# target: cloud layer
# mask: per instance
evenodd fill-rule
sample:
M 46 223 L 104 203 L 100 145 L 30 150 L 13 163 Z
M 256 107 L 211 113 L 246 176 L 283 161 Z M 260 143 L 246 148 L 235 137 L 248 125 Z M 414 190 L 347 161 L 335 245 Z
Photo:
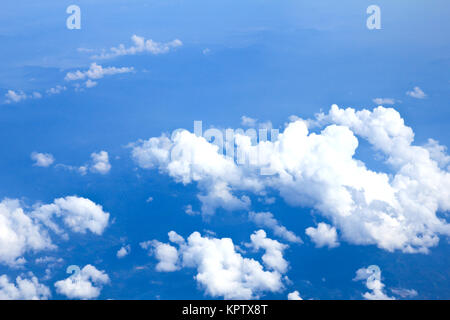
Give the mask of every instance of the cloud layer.
M 146 169 L 156 168 L 183 184 L 196 183 L 200 191 L 198 198 L 202 204 L 202 213 L 211 215 L 219 208 L 227 210 L 241 210 L 250 208 L 251 200 L 245 193 L 261 196 L 273 191 L 277 192 L 292 206 L 313 207 L 331 222 L 341 233 L 342 239 L 354 244 L 366 245 L 373 244 L 388 251 L 419 252 L 425 253 L 439 242 L 439 235 L 450 236 L 450 225 L 437 213 L 450 210 L 450 174 L 441 159 L 449 159 L 443 147 L 436 143 L 433 147 L 413 145 L 414 134 L 411 128 L 405 125 L 399 113 L 391 108 L 378 107 L 371 111 L 367 110 L 341 109 L 334 104 L 328 114 L 319 114 L 315 120 L 293 119 L 275 141 L 261 141 L 253 144 L 250 136 L 235 134 L 236 151 L 247 158 L 246 165 L 238 165 L 232 157 L 225 155 L 218 145 L 208 142 L 205 138 L 180 129 L 170 137 L 164 136 L 132 144 L 132 156 L 139 166 Z M 390 172 L 378 172 L 368 169 L 364 163 L 354 157 L 359 143 L 358 138 L 367 140 L 377 152 L 384 154 L 386 163 L 390 168 Z M 313 125 L 323 127 L 322 131 L 317 133 L 309 131 Z M 262 169 L 269 171 L 271 175 L 260 175 Z

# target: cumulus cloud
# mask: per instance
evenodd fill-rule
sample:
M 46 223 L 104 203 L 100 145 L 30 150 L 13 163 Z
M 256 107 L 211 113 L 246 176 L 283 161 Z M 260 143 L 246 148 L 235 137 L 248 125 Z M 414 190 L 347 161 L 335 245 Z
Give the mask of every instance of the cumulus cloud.
M 66 86 L 56 85 L 56 86 L 51 88 L 46 91 L 48 95 L 52 95 L 59 94 L 64 91 L 68 89 L 67 88 Z
M 65 81 L 75 81 L 88 79 L 86 80 L 90 81 L 95 80 L 103 78 L 103 77 L 113 75 L 133 72 L 134 68 L 132 67 L 119 67 L 121 68 L 113 67 L 108 67 L 104 68 L 96 63 L 92 63 L 89 69 L 85 71 L 78 70 L 73 72 L 68 72 L 65 77 Z
M 108 224 L 110 213 L 103 211 L 102 205 L 99 205 L 86 198 L 74 196 L 66 196 L 68 197 L 55 199 L 53 203 L 36 206 L 32 214 L 32 215 L 53 231 L 60 234 L 63 233 L 59 225 L 55 222 L 53 218 L 58 218 L 62 219 L 63 223 L 74 232 L 85 234 L 88 231 L 101 236 Z
M 407 95 L 414 98 L 419 99 L 423 99 L 427 96 L 426 95 L 420 87 L 417 86 L 412 89 L 414 90 L 408 91 L 406 93 Z
M 28 213 L 24 210 L 20 201 L 15 199 L 5 199 L 0 202 L 0 263 L 11 265 L 19 265 L 25 263 L 24 253 L 36 252 L 55 249 L 56 247 L 52 242 L 48 231 L 50 230 L 62 236 L 67 236 L 56 218 L 61 219 L 63 224 L 74 232 L 85 233 L 88 231 L 98 235 L 102 234 L 108 223 L 109 217 L 109 213 L 103 211 L 102 207 L 87 199 L 74 196 L 68 196 L 68 197 L 55 199 L 52 204 L 37 204 Z
M 51 295 L 50 291 L 48 287 L 40 283 L 38 279 L 31 273 L 29 273 L 28 277 L 22 278 L 22 276 L 18 276 L 15 283 L 10 281 L 7 275 L 0 275 L 0 300 L 47 300 Z
M 55 247 L 52 243 L 48 234 L 39 223 L 23 210 L 19 200 L 5 199 L 0 202 L 0 263 L 11 265 L 23 264 L 25 260 L 22 256 L 27 252 L 38 252 L 38 251 L 54 249 Z
M 9 104 L 12 103 L 17 103 L 27 99 L 38 99 L 42 98 L 42 94 L 38 92 L 34 92 L 31 94 L 27 94 L 20 90 L 18 91 L 10 90 L 9 89 L 5 95 L 6 98 L 5 103 Z
M 146 39 L 137 35 L 133 35 L 131 38 L 133 45 L 129 47 L 125 47 L 125 45 L 121 44 L 117 47 L 112 47 L 109 51 L 105 51 L 98 55 L 93 56 L 94 59 L 106 59 L 113 58 L 119 56 L 129 55 L 133 55 L 141 53 L 149 53 L 155 55 L 163 54 L 167 53 L 171 50 L 176 48 L 182 46 L 182 42 L 178 39 L 173 40 L 169 42 L 164 43 L 155 41 L 151 39 Z
M 42 153 L 35 152 L 31 153 L 31 159 L 35 161 L 34 166 L 44 167 L 48 167 L 53 164 L 55 160 L 52 154 L 46 153 Z
M 150 241 L 139 243 L 143 249 L 150 249 L 149 254 L 154 255 L 158 262 L 156 266 L 156 271 L 166 272 L 170 272 L 178 270 L 180 268 L 178 264 L 178 258 L 179 258 L 177 249 L 169 244 L 163 243 L 156 240 L 152 240 L 154 241 Z
M 325 223 L 319 223 L 317 228 L 310 227 L 306 229 L 305 233 L 307 234 L 316 245 L 319 249 L 321 247 L 328 246 L 329 248 L 333 248 L 339 246 L 338 238 L 336 228 L 329 225 Z
M 107 174 L 110 170 L 111 166 L 109 162 L 109 157 L 107 152 L 105 151 L 101 151 L 98 153 L 92 153 L 91 156 L 93 163 L 90 168 L 92 172 L 103 174 Z
M 155 256 L 158 260 L 157 271 L 173 271 L 182 268 L 194 268 L 198 271 L 194 279 L 205 289 L 206 293 L 214 297 L 222 296 L 226 299 L 248 299 L 257 298 L 265 292 L 277 292 L 283 289 L 283 281 L 282 274 L 288 269 L 288 264 L 283 257 L 283 252 L 287 246 L 276 241 L 268 238 L 263 230 L 259 230 L 251 236 L 251 243 L 247 245 L 255 250 L 263 249 L 265 252 L 262 258 L 263 264 L 253 259 L 243 257 L 238 251 L 230 238 L 218 238 L 202 237 L 199 232 L 192 233 L 186 240 L 172 230 L 169 234 L 169 238 L 172 243 L 178 245 L 178 249 L 170 244 L 163 244 L 155 240 L 146 243 L 154 248 L 164 248 L 164 254 L 159 255 L 155 251 Z M 161 264 L 165 266 L 166 270 L 161 270 Z
M 131 251 L 131 246 L 129 245 L 125 245 L 118 250 L 116 254 L 117 258 L 121 259 L 128 255 Z
M 96 152 L 91 153 L 90 158 L 91 156 L 91 161 L 86 163 L 81 166 L 76 166 L 64 164 L 56 164 L 56 167 L 76 172 L 84 176 L 89 172 L 103 174 L 103 175 L 108 174 L 112 167 L 109 161 L 109 156 L 108 152 L 102 150 L 102 151 L 96 153 Z
M 353 281 L 365 281 L 366 287 L 372 291 L 363 293 L 363 297 L 368 300 L 394 300 L 396 298 L 390 297 L 385 294 L 383 289 L 385 286 L 381 281 L 381 271 L 379 267 L 375 265 L 373 265 L 366 268 L 361 268 L 357 270 L 356 275 Z
M 98 83 L 99 82 L 93 81 L 90 79 L 88 79 L 85 83 L 86 88 L 90 88 L 95 87 Z
M 250 117 L 244 116 L 242 116 L 241 119 L 241 124 L 244 126 L 254 127 L 256 125 L 257 121 L 258 120 Z
M 103 271 L 98 270 L 92 265 L 88 264 L 77 273 L 63 280 L 58 281 L 54 284 L 57 292 L 58 293 L 67 297 L 71 299 L 93 299 L 99 296 L 104 285 L 108 284 L 110 281 L 109 276 Z
M 295 243 L 302 243 L 301 238 L 291 231 L 288 230 L 276 220 L 271 212 L 258 212 L 260 213 L 253 212 L 249 212 L 249 219 L 254 222 L 257 226 L 271 229 L 275 235 L 282 238 L 287 241 Z
M 396 100 L 392 98 L 377 98 L 373 99 L 373 102 L 378 105 L 394 105 L 396 102 Z
M 413 145 L 414 134 L 411 128 L 406 125 L 398 112 L 391 108 L 377 107 L 373 111 L 365 110 L 357 111 L 351 108 L 342 109 L 334 104 L 328 114 L 319 114 L 313 122 L 294 117 L 275 141 L 252 142 L 250 136 L 235 134 L 236 151 L 248 158 L 244 165 L 238 165 L 232 156 L 224 155 L 217 144 L 211 143 L 203 137 L 184 130 L 177 131 L 170 138 L 165 135 L 132 144 L 132 156 L 139 166 L 146 169 L 156 168 L 183 184 L 196 183 L 200 191 L 197 198 L 202 202 L 201 213 L 212 215 L 219 207 L 228 210 L 246 210 L 250 205 L 250 199 L 244 193 L 251 193 L 261 196 L 276 190 L 289 205 L 312 207 L 331 221 L 334 227 L 340 231 L 341 239 L 354 244 L 365 245 L 373 244 L 388 251 L 418 252 L 427 253 L 430 247 L 438 245 L 440 235 L 450 236 L 450 225 L 437 213 L 448 211 L 450 207 L 450 175 L 448 168 L 442 167 L 442 159 L 446 159 L 444 148 L 436 144 L 432 147 Z M 354 157 L 359 143 L 358 138 L 367 140 L 377 152 L 384 154 L 386 163 L 390 168 L 390 172 L 378 172 L 368 169 L 364 163 Z M 310 132 L 309 127 L 313 124 L 324 128 L 320 132 Z M 260 175 L 262 169 L 268 170 L 272 175 Z
M 288 294 L 288 300 L 303 300 L 300 295 L 298 291 L 295 291 Z
M 257 179 L 244 179 L 240 168 L 236 166 L 232 159 L 226 158 L 218 152 L 218 147 L 208 142 L 202 137 L 198 137 L 186 131 L 181 131 L 175 136 L 173 141 L 164 135 L 159 138 L 152 138 L 146 141 L 140 141 L 131 145 L 133 158 L 142 168 L 153 168 L 157 166 L 163 171 L 167 173 L 177 181 L 186 184 L 197 182 L 204 193 L 197 195 L 202 204 L 202 214 L 213 214 L 217 208 L 221 207 L 227 210 L 248 209 L 251 200 L 246 196 L 238 197 L 232 195 L 230 182 L 236 185 L 240 184 L 243 186 L 256 187 Z

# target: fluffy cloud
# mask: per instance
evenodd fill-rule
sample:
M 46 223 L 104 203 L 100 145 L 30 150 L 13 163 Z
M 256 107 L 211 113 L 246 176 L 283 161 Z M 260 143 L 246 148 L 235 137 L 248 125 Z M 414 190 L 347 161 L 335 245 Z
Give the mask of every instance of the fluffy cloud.
M 91 156 L 93 163 L 90 168 L 92 172 L 94 172 L 102 174 L 106 174 L 110 171 L 111 167 L 110 163 L 109 162 L 109 157 L 107 152 L 105 151 L 101 151 L 98 153 L 92 153 Z
M 159 261 L 156 266 L 156 271 L 166 272 L 170 272 L 175 271 L 179 269 L 178 260 L 179 258 L 177 249 L 169 244 L 159 242 L 155 240 L 139 243 L 143 249 L 150 249 L 149 253 L 155 256 L 155 258 Z
M 53 95 L 58 94 L 68 89 L 67 88 L 67 87 L 59 85 L 55 85 L 57 86 L 51 88 L 46 91 L 48 95 Z
M 12 103 L 17 103 L 24 100 L 29 99 L 38 99 L 42 98 L 42 95 L 38 92 L 34 92 L 30 95 L 26 94 L 22 91 L 20 91 L 8 90 L 6 94 L 5 95 L 6 98 L 5 103 L 9 104 Z
M 336 228 L 329 225 L 325 223 L 319 223 L 317 228 L 310 227 L 306 229 L 305 233 L 307 234 L 316 245 L 316 247 L 322 247 L 327 246 L 331 248 L 339 246 L 338 238 Z
M 61 218 L 64 224 L 74 232 L 82 233 L 83 234 L 89 231 L 100 236 L 108 225 L 110 213 L 103 211 L 102 205 L 99 205 L 86 198 L 71 196 L 66 196 L 68 197 L 55 199 L 53 203 L 37 206 L 31 215 L 38 219 L 53 231 L 58 233 L 62 233 L 62 231 L 57 223 L 53 219 L 54 217 Z
M 262 212 L 258 213 L 254 212 L 249 212 L 249 219 L 254 222 L 257 226 L 271 229 L 275 235 L 282 238 L 287 241 L 295 243 L 302 243 L 301 238 L 296 235 L 291 231 L 287 230 L 284 226 L 280 225 L 278 221 L 274 218 L 272 213 L 268 212 Z
M 53 156 L 53 155 L 46 153 L 40 153 L 35 152 L 31 153 L 31 159 L 35 161 L 34 166 L 44 167 L 48 167 L 53 164 L 54 160 L 55 160 Z
M 394 105 L 396 102 L 396 100 L 392 98 L 377 98 L 373 99 L 373 102 L 378 105 Z
M 232 210 L 248 209 L 251 200 L 241 193 L 248 192 L 261 196 L 275 189 L 289 205 L 313 207 L 330 221 L 340 231 L 342 239 L 354 244 L 366 245 L 373 244 L 388 251 L 419 252 L 426 253 L 439 242 L 439 235 L 450 235 L 450 225 L 436 213 L 450 210 L 450 174 L 447 168 L 441 166 L 442 160 L 447 157 L 442 146 L 435 144 L 431 150 L 430 146 L 413 145 L 414 132 L 405 124 L 399 113 L 391 108 L 378 107 L 371 111 L 367 110 L 341 109 L 334 104 L 328 114 L 319 114 L 313 122 L 294 117 L 275 141 L 261 141 L 253 144 L 250 136 L 235 134 L 236 153 L 247 158 L 246 165 L 238 165 L 231 156 L 223 154 L 218 145 L 208 142 L 205 138 L 183 130 L 176 131 L 171 138 L 163 136 L 132 144 L 132 156 L 141 168 L 157 168 L 183 184 L 196 183 L 200 190 L 198 197 L 202 205 L 202 214 L 213 214 L 217 208 Z M 365 139 L 379 152 L 383 153 L 392 172 L 376 172 L 368 169 L 363 162 L 354 157 L 359 143 L 358 138 Z M 310 132 L 309 127 L 313 124 L 324 127 L 320 133 Z M 262 169 L 273 174 L 261 175 Z
M 16 283 L 10 282 L 7 275 L 0 275 L 0 300 L 47 300 L 51 295 L 50 291 L 48 287 L 40 283 L 34 275 L 30 273 L 28 278 L 23 278 L 20 276 L 16 278 Z
M 86 88 L 90 88 L 95 87 L 98 83 L 99 82 L 93 81 L 90 79 L 88 79 L 85 83 Z
M 419 99 L 423 99 L 427 96 L 426 95 L 420 87 L 417 86 L 412 89 L 414 90 L 408 91 L 406 93 L 407 95 L 414 98 Z
M 24 212 L 19 200 L 4 199 L 0 204 L 0 263 L 11 265 L 21 264 L 25 262 L 23 255 L 27 252 L 35 252 L 55 248 L 49 236 L 39 223 L 28 214 Z
M 384 292 L 383 289 L 385 285 L 381 281 L 381 271 L 379 267 L 375 265 L 373 265 L 366 268 L 361 268 L 357 270 L 355 278 L 352 280 L 357 281 L 366 281 L 366 287 L 371 291 L 363 294 L 363 297 L 368 300 L 395 300 L 395 298 L 387 296 Z
M 54 284 L 56 288 L 57 293 L 65 296 L 71 299 L 91 299 L 96 298 L 99 296 L 104 285 L 108 284 L 110 281 L 109 276 L 103 271 L 98 270 L 93 266 L 88 264 L 77 273 L 63 280 L 58 281 Z
M 173 271 L 183 267 L 196 268 L 197 272 L 195 278 L 208 294 L 214 297 L 222 296 L 226 299 L 248 299 L 257 298 L 265 291 L 277 292 L 283 289 L 283 283 L 282 274 L 287 271 L 288 264 L 283 257 L 283 251 L 287 246 L 276 241 L 268 238 L 263 230 L 259 230 L 251 236 L 251 242 L 247 245 L 255 250 L 263 249 L 265 252 L 262 258 L 264 266 L 259 262 L 253 259 L 245 258 L 237 252 L 232 240 L 228 238 L 215 238 L 203 237 L 197 232 L 192 233 L 186 240 L 171 230 L 169 234 L 170 241 L 178 246 L 178 248 L 169 244 L 163 244 L 155 240 L 146 243 L 154 248 L 162 248 L 165 254 L 159 254 L 155 251 L 155 256 L 158 260 L 157 270 L 162 271 Z M 162 264 L 165 268 L 169 266 L 168 270 L 161 270 Z
M 65 226 L 69 228 L 74 232 L 83 233 L 90 231 L 95 234 L 101 235 L 108 224 L 109 218 L 109 213 L 103 211 L 102 207 L 87 199 L 74 196 L 68 196 L 68 197 L 55 199 L 52 204 L 36 204 L 30 212 L 25 212 L 19 200 L 5 199 L 0 203 L 0 263 L 11 265 L 23 264 L 25 262 L 24 255 L 25 253 L 56 249 L 56 246 L 52 242 L 48 233 L 48 229 L 67 237 L 60 225 L 60 223 L 53 218 L 60 218 Z
M 167 53 L 171 50 L 176 48 L 182 46 L 182 42 L 178 39 L 169 42 L 163 43 L 154 41 L 151 39 L 146 39 L 137 35 L 133 35 L 131 39 L 134 45 L 130 47 L 125 47 L 125 45 L 121 44 L 117 47 L 113 47 L 108 51 L 104 51 L 102 54 L 94 56 L 93 58 L 98 59 L 104 59 L 113 58 L 118 56 L 129 55 L 134 55 L 140 53 L 149 53 L 155 55 L 163 54 Z
M 288 300 L 303 300 L 300 295 L 298 291 L 295 291 L 288 294 Z
M 117 257 L 118 258 L 120 259 L 123 258 L 129 254 L 131 250 L 131 249 L 130 245 L 126 245 L 122 247 L 117 251 L 116 255 Z
M 239 198 L 232 195 L 230 185 L 241 185 L 245 187 L 259 189 L 258 182 L 255 178 L 246 179 L 241 172 L 241 168 L 237 167 L 233 160 L 225 157 L 218 153 L 218 147 L 208 142 L 202 137 L 198 137 L 186 131 L 180 131 L 172 140 L 163 135 L 159 138 L 152 138 L 146 141 L 139 141 L 132 145 L 132 155 L 135 161 L 143 168 L 151 168 L 158 166 L 162 171 L 167 173 L 177 181 L 186 184 L 193 182 L 197 182 L 204 193 L 197 195 L 202 204 L 202 214 L 213 214 L 217 208 L 221 207 L 227 210 L 247 209 L 250 204 L 249 198 L 245 196 Z
M 65 77 L 65 81 L 76 81 L 88 79 L 85 84 L 88 88 L 95 86 L 98 83 L 92 80 L 97 80 L 107 76 L 119 74 L 129 73 L 134 71 L 134 67 L 123 67 L 119 68 L 113 67 L 108 67 L 104 68 L 96 63 L 92 63 L 89 69 L 85 71 L 78 70 L 74 72 L 68 72 Z
M 91 161 L 81 166 L 77 166 L 62 164 L 56 164 L 56 167 L 71 171 L 77 172 L 82 175 L 86 175 L 89 171 L 93 173 L 106 174 L 110 171 L 112 166 L 109 161 L 109 153 L 105 151 L 101 151 L 97 153 L 95 152 L 91 153 L 90 158 L 91 156 Z

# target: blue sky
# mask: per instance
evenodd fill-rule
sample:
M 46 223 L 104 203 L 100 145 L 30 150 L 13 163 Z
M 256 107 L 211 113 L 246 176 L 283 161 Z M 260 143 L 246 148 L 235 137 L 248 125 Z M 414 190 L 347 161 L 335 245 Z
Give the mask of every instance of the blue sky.
M 2 200 L 0 227 L 0 246 L 0 297 L 26 298 L 173 299 L 247 298 L 285 299 L 296 290 L 303 299 L 364 299 L 367 292 L 381 298 L 448 299 L 450 294 L 449 228 L 447 224 L 449 205 L 448 133 L 450 86 L 449 2 L 445 1 L 315 1 L 137 1 L 18 1 L 6 0 L 0 12 L 0 141 L 0 199 L 17 199 L 24 216 L 19 219 L 13 205 Z M 365 218 L 350 220 L 337 213 L 342 194 L 336 194 L 336 206 L 328 206 L 327 189 L 335 184 L 336 165 L 330 156 L 321 162 L 316 159 L 322 173 L 311 181 L 298 172 L 299 184 L 294 186 L 249 174 L 237 167 L 208 160 L 207 145 L 188 136 L 177 148 L 198 148 L 202 160 L 188 169 L 194 178 L 183 184 L 170 159 L 161 161 L 135 154 L 137 148 L 150 157 L 165 148 L 148 149 L 141 142 L 154 137 L 162 144 L 161 135 L 182 127 L 192 132 L 195 119 L 203 121 L 203 128 L 243 128 L 242 115 L 256 120 L 249 127 L 271 126 L 282 132 L 296 120 L 291 115 L 311 120 L 322 111 L 327 120 L 309 129 L 319 135 L 329 125 L 349 128 L 359 143 L 353 158 L 364 162 L 366 169 L 385 174 L 394 190 L 392 196 L 402 204 L 389 208 L 405 234 L 398 240 L 379 232 L 369 233 Z M 224 237 L 240 247 L 232 253 L 240 259 L 253 259 L 277 282 L 270 287 L 265 276 L 258 285 L 237 281 L 237 287 L 251 290 L 234 297 L 227 286 L 214 281 L 218 271 L 207 269 L 207 252 L 187 256 L 196 245 L 186 239 L 197 230 L 203 243 L 220 246 Z M 329 109 L 335 103 L 342 109 L 368 110 L 376 123 L 376 106 L 395 109 L 414 134 L 414 142 L 408 143 L 408 130 L 396 122 L 395 113 L 386 112 L 379 124 L 351 125 Z M 271 212 L 276 222 L 302 239 L 302 243 L 289 242 L 272 227 L 257 225 L 249 219 L 249 212 Z M 201 213 L 203 201 L 197 195 L 204 195 L 225 181 L 232 195 L 224 204 L 209 194 L 208 199 L 218 206 L 211 213 Z M 81 30 L 66 28 L 67 6 L 74 4 L 81 8 Z M 366 7 L 374 4 L 381 8 L 381 30 L 368 30 Z M 347 153 L 347 135 L 342 131 L 333 133 L 338 155 Z M 17 277 L 31 281 L 35 277 L 40 289 L 33 294 L 21 290 Z M 402 147 L 388 147 L 377 134 L 379 126 L 393 133 L 392 139 Z M 414 243 L 428 252 L 407 252 L 406 246 L 430 234 L 434 244 Z M 153 40 L 153 47 L 134 53 L 128 49 L 138 47 L 132 36 Z M 259 251 L 249 237 L 262 228 L 268 236 Z M 287 263 L 287 268 L 271 265 L 262 257 L 276 246 L 278 263 Z M 317 228 L 323 222 L 329 229 L 317 231 L 319 240 L 305 233 L 306 228 Z M 168 232 L 173 230 L 187 240 L 184 244 L 169 241 Z M 413 179 L 415 184 L 404 188 L 395 179 L 396 175 Z M 81 274 L 69 279 L 66 270 L 69 265 L 80 266 Z M 243 186 L 246 178 L 264 186 L 264 192 Z M 100 57 L 123 44 L 125 52 L 105 59 Z M 381 268 L 381 277 L 369 278 L 372 264 Z M 15 296 L 4 295 L 6 284 L 17 287 Z M 369 213 L 362 209 L 352 209 L 350 217 L 359 217 Z M 371 188 L 364 178 L 355 176 L 356 185 Z M 158 269 L 158 262 L 169 260 L 173 268 Z M 116 257 L 121 247 L 132 249 L 126 257 Z M 89 283 L 89 294 L 79 292 L 77 285 Z M 247 206 L 229 205 L 244 197 L 248 197 Z M 239 172 L 240 183 L 232 180 L 233 171 Z M 385 226 L 378 215 L 374 225 Z M 189 204 L 197 214 L 186 214 Z M 344 172 L 343 181 L 354 180 Z M 434 226 L 422 221 L 439 220 Z M 414 157 L 424 151 L 425 160 Z M 51 245 L 36 244 L 46 239 Z M 171 138 L 170 149 L 178 144 Z M 355 206 L 359 198 L 351 194 Z M 45 209 L 49 216 L 38 215 Z M 154 240 L 145 248 L 144 242 Z

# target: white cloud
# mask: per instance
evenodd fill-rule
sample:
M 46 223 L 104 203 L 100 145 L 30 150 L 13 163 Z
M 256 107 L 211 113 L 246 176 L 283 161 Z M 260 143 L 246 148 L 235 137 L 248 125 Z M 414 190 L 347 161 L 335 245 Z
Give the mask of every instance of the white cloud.
M 251 243 L 247 245 L 257 251 L 261 249 L 266 250 L 262 257 L 263 264 L 270 269 L 275 270 L 282 274 L 286 273 L 288 269 L 288 263 L 283 257 L 283 252 L 288 246 L 277 241 L 267 238 L 266 232 L 263 230 L 259 230 L 251 235 Z
M 10 90 L 9 89 L 5 95 L 6 98 L 5 103 L 9 104 L 12 103 L 17 103 L 27 99 L 38 99 L 42 98 L 42 94 L 38 92 L 34 92 L 29 95 L 20 90 L 18 91 Z
M 32 94 L 32 98 L 37 99 L 38 99 L 42 98 L 42 94 L 38 92 L 33 92 Z
M 131 246 L 129 245 L 125 245 L 118 250 L 116 255 L 119 259 L 123 258 L 128 255 L 131 251 Z
M 415 289 L 394 288 L 393 288 L 391 289 L 390 289 L 392 293 L 399 296 L 403 298 L 410 298 L 415 297 L 419 294 L 418 293 Z
M 98 270 L 92 265 L 88 264 L 77 273 L 63 280 L 57 281 L 55 285 L 57 293 L 65 296 L 71 299 L 91 299 L 96 298 L 99 296 L 104 285 L 108 284 L 110 281 L 109 276 L 103 271 Z
M 241 169 L 236 166 L 232 159 L 225 158 L 217 152 L 217 146 L 210 144 L 202 137 L 198 137 L 186 131 L 181 131 L 175 136 L 173 141 L 163 135 L 159 138 L 152 138 L 146 141 L 139 141 L 132 145 L 132 155 L 135 161 L 143 168 L 152 168 L 158 165 L 162 171 L 166 172 L 177 181 L 186 184 L 196 181 L 205 193 L 197 195 L 202 203 L 201 210 L 203 214 L 213 214 L 217 208 L 221 207 L 227 210 L 248 209 L 251 200 L 244 195 L 240 198 L 233 196 L 229 185 L 231 181 L 235 184 L 249 187 L 254 185 L 258 181 L 255 179 L 245 179 L 240 172 Z
M 26 262 L 24 255 L 27 253 L 34 253 L 45 250 L 54 250 L 56 247 L 52 242 L 48 233 L 49 229 L 66 238 L 67 237 L 60 225 L 59 221 L 55 221 L 55 217 L 60 218 L 65 225 L 75 232 L 84 233 L 88 230 L 95 234 L 101 235 L 108 224 L 109 214 L 103 211 L 101 206 L 96 204 L 88 199 L 72 196 L 55 199 L 52 204 L 36 204 L 30 212 L 25 212 L 19 200 L 5 199 L 0 202 L 0 263 L 12 266 L 22 265 Z
M 133 72 L 134 68 L 132 67 L 122 67 L 118 68 L 114 67 L 108 67 L 104 68 L 96 63 L 92 63 L 89 69 L 85 71 L 78 70 L 74 72 L 68 72 L 65 77 L 65 81 L 74 81 L 87 79 L 90 80 L 94 80 L 103 78 L 104 76 L 120 74 Z
M 439 144 L 439 142 L 433 139 L 428 139 L 428 140 L 427 144 L 423 146 L 429 152 L 430 156 L 430 158 L 438 163 L 439 167 L 443 168 L 447 168 L 447 171 L 449 171 L 450 167 L 446 167 L 450 164 L 450 156 L 445 152 L 447 152 L 447 148 L 446 147 Z
M 107 152 L 105 151 L 101 151 L 98 153 L 92 153 L 91 156 L 93 163 L 90 168 L 92 172 L 103 174 L 107 174 L 110 170 L 111 166 L 109 162 L 109 157 Z
M 23 100 L 27 99 L 27 95 L 23 92 L 22 91 L 18 91 L 8 90 L 8 91 L 5 95 L 6 99 L 7 97 L 6 103 L 19 102 Z
M 307 234 L 316 245 L 319 249 L 321 247 L 328 246 L 329 248 L 333 248 L 339 246 L 338 238 L 336 228 L 322 222 L 318 224 L 317 228 L 310 227 L 306 229 L 305 233 Z
M 90 79 L 88 79 L 85 83 L 86 88 L 90 88 L 95 87 L 98 83 L 99 82 L 93 81 Z
M 134 55 L 140 53 L 149 53 L 155 55 L 163 54 L 167 53 L 171 50 L 176 48 L 182 46 L 182 42 L 178 39 L 169 42 L 163 43 L 154 41 L 151 39 L 146 39 L 137 35 L 133 35 L 131 39 L 134 45 L 130 47 L 125 47 L 125 45 L 121 44 L 117 47 L 113 47 L 108 51 L 104 51 L 102 54 L 93 56 L 94 59 L 104 59 L 113 58 L 118 56 L 129 55 Z
M 257 155 L 258 161 L 240 166 L 233 159 L 222 154 L 217 145 L 210 143 L 205 139 L 187 131 L 178 131 L 169 139 L 166 135 L 132 144 L 132 156 L 139 166 L 146 169 L 157 168 L 183 184 L 196 183 L 200 190 L 198 197 L 202 205 L 201 210 L 203 214 L 213 214 L 218 207 L 228 210 L 247 210 L 251 200 L 242 193 L 248 192 L 261 196 L 275 189 L 289 205 L 312 207 L 328 219 L 340 231 L 341 239 L 354 244 L 365 245 L 373 244 L 388 251 L 419 252 L 426 253 L 439 242 L 439 235 L 450 236 L 450 226 L 444 218 L 437 215 L 438 211 L 444 212 L 450 210 L 450 174 L 447 168 L 442 168 L 435 158 L 446 159 L 444 148 L 438 145 L 422 147 L 413 144 L 414 132 L 405 124 L 399 113 L 391 108 L 378 107 L 371 111 L 367 110 L 341 109 L 334 104 L 328 114 L 319 114 L 314 123 L 325 127 L 320 133 L 310 133 L 308 127 L 312 122 L 297 118 L 288 124 L 276 141 L 261 141 L 253 146 L 249 136 L 236 135 L 235 143 L 244 155 Z M 359 143 L 358 138 L 367 140 L 377 152 L 383 153 L 392 172 L 376 172 L 368 169 L 363 162 L 354 157 Z M 269 169 L 274 175 L 260 175 L 261 168 Z
M 0 204 L 0 263 L 11 265 L 23 264 L 25 260 L 22 256 L 27 252 L 36 252 L 48 249 L 49 250 L 55 248 L 45 229 L 40 226 L 39 223 L 23 210 L 19 200 L 4 199 Z
M 201 213 L 198 212 L 193 210 L 192 204 L 191 206 L 190 204 L 186 206 L 185 207 L 184 209 L 186 214 L 191 215 L 196 215 Z
M 44 167 L 48 167 L 53 164 L 55 159 L 54 158 L 52 154 L 46 153 L 40 153 L 34 152 L 32 153 L 31 154 L 31 159 L 35 161 L 34 166 Z
M 59 85 L 55 85 L 57 86 L 51 88 L 46 91 L 48 95 L 53 95 L 58 94 L 68 89 L 67 88 L 67 87 Z
M 303 300 L 300 295 L 298 291 L 295 291 L 288 294 L 288 300 Z
M 301 238 L 296 235 L 291 231 L 287 230 L 284 226 L 280 225 L 278 221 L 274 218 L 272 213 L 268 212 L 262 212 L 258 213 L 254 212 L 249 212 L 249 219 L 255 223 L 259 227 L 263 227 L 271 229 L 275 235 L 284 239 L 287 241 L 295 243 L 302 243 Z
M 254 127 L 256 125 L 257 121 L 257 119 L 251 118 L 246 116 L 242 116 L 241 119 L 241 124 L 244 126 Z
M 396 102 L 396 100 L 392 98 L 377 98 L 373 99 L 373 102 L 378 105 L 394 105 Z
M 170 272 L 174 271 L 179 270 L 178 259 L 178 253 L 177 249 L 169 244 L 159 242 L 159 241 L 154 240 L 140 243 L 140 244 L 143 249 L 149 249 L 149 254 L 154 255 L 158 262 L 156 266 L 156 271 L 166 272 Z
M 381 281 L 381 271 L 379 267 L 375 265 L 373 265 L 366 268 L 361 268 L 357 270 L 356 275 L 353 281 L 366 281 L 366 287 L 372 291 L 363 293 L 363 297 L 368 300 L 395 300 L 395 298 L 387 296 L 384 292 L 383 289 L 385 285 Z
M 423 99 L 427 96 L 426 95 L 422 90 L 420 87 L 417 86 L 412 89 L 414 90 L 408 91 L 406 93 L 407 95 L 414 98 L 419 99 Z
M 56 164 L 56 167 L 61 168 L 72 171 L 77 172 L 82 175 L 86 175 L 89 171 L 93 173 L 97 173 L 105 175 L 110 171 L 112 166 L 109 161 L 109 153 L 105 151 L 101 151 L 97 153 L 95 152 L 91 153 L 90 158 L 91 156 L 91 161 L 81 166 L 75 166 L 63 164 Z
M 110 214 L 104 211 L 101 205 L 99 205 L 86 198 L 71 196 L 66 196 L 68 197 L 55 199 L 53 203 L 44 205 L 36 206 L 32 214 L 36 218 L 38 219 L 53 231 L 58 233 L 62 233 L 62 231 L 58 225 L 53 219 L 55 217 L 61 218 L 64 224 L 74 232 L 85 234 L 88 231 L 101 236 L 108 224 Z
M 228 238 L 213 238 L 203 237 L 197 232 L 192 233 L 186 241 L 172 230 L 169 234 L 170 241 L 179 246 L 178 250 L 170 244 L 162 244 L 155 240 L 146 244 L 158 248 L 165 245 L 164 250 L 171 253 L 157 256 L 159 268 L 161 272 L 161 263 L 167 264 L 171 267 L 166 271 L 172 271 L 184 267 L 197 269 L 196 281 L 206 290 L 206 293 L 214 297 L 222 296 L 226 299 L 248 299 L 257 298 L 266 291 L 277 292 L 283 289 L 282 272 L 287 271 L 287 263 L 283 258 L 282 253 L 286 246 L 274 240 L 268 239 L 264 231 L 260 230 L 252 235 L 250 246 L 256 250 L 261 249 L 265 250 L 262 260 L 268 271 L 257 260 L 246 258 L 237 252 L 232 240 Z
M 16 279 L 16 283 L 10 282 L 7 275 L 0 275 L 0 300 L 47 300 L 51 295 L 50 291 L 48 287 L 40 283 L 38 279 L 31 273 L 30 273 L 28 278 L 22 278 L 22 276 L 18 276 Z

